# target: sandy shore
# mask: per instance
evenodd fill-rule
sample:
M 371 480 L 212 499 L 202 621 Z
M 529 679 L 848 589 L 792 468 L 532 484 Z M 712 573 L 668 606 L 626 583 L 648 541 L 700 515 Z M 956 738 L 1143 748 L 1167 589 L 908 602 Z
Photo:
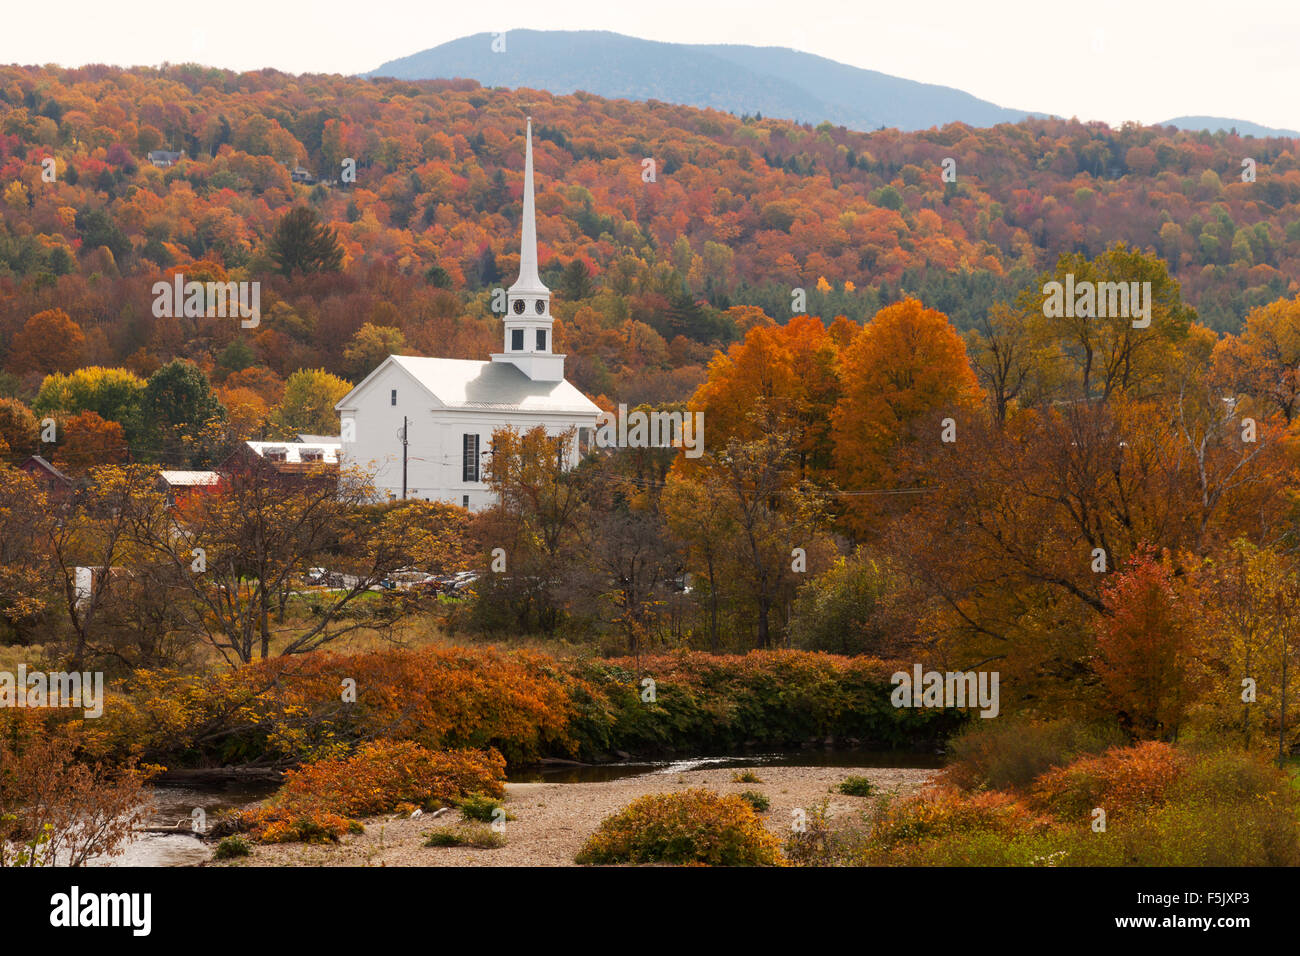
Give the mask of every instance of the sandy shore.
M 770 799 L 770 811 L 763 815 L 767 827 L 783 838 L 789 833 L 793 809 L 814 807 L 826 799 L 832 827 L 857 821 L 873 801 L 834 793 L 836 785 L 849 775 L 868 776 L 879 793 L 912 794 L 936 772 L 922 769 L 858 769 L 839 767 L 754 767 L 761 783 L 734 783 L 735 769 L 708 769 L 652 774 L 599 783 L 507 783 L 506 810 L 514 818 L 505 824 L 506 845 L 492 849 L 423 847 L 426 835 L 437 829 L 455 827 L 462 820 L 456 810 L 436 818 L 379 817 L 365 821 L 366 833 L 347 836 L 337 845 L 286 844 L 254 847 L 251 856 L 215 865 L 267 866 L 569 866 L 583 842 L 605 818 L 641 795 L 703 786 L 723 794 L 754 790 Z

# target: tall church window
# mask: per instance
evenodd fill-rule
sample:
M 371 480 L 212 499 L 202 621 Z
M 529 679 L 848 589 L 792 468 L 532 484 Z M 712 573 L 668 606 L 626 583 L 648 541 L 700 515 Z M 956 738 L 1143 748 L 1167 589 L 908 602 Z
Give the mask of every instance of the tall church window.
M 547 347 L 547 334 L 546 330 L 540 329 L 536 331 L 536 349 L 539 351 L 546 351 Z
M 479 482 L 480 435 L 465 433 L 463 437 L 463 482 Z
M 514 329 L 511 333 L 511 351 L 522 351 L 524 347 L 524 330 L 520 329 Z

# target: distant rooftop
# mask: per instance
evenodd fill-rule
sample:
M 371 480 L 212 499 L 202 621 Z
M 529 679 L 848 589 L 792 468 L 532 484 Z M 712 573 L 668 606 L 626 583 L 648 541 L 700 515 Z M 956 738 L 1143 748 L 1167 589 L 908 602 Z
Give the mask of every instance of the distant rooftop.
M 220 479 L 218 473 L 211 471 L 169 470 L 161 470 L 159 474 L 163 481 L 173 487 L 186 486 L 208 486 L 217 484 Z
M 294 441 L 277 442 L 249 441 L 245 443 L 249 449 L 260 457 L 283 462 L 287 464 L 314 463 L 337 464 L 339 460 L 340 442 L 336 439 L 332 441 L 321 441 L 309 443 Z

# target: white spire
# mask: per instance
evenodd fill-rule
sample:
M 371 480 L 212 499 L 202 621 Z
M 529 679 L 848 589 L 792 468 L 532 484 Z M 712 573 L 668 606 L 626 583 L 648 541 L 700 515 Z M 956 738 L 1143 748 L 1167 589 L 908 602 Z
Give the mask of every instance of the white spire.
M 538 274 L 537 249 L 535 217 L 533 164 L 531 138 L 531 116 L 527 122 L 525 171 L 524 175 L 520 273 L 518 279 L 510 288 L 511 292 L 522 291 L 526 292 L 545 293 L 550 292 L 542 283 Z

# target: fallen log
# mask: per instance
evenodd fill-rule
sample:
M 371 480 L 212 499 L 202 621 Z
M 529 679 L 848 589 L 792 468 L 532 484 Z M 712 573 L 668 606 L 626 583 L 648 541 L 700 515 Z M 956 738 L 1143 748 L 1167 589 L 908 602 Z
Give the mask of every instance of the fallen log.
M 236 781 L 264 782 L 279 783 L 283 777 L 283 771 L 275 768 L 245 767 L 222 767 L 218 768 L 191 768 L 166 770 L 154 777 L 151 782 L 155 784 L 179 784 Z

